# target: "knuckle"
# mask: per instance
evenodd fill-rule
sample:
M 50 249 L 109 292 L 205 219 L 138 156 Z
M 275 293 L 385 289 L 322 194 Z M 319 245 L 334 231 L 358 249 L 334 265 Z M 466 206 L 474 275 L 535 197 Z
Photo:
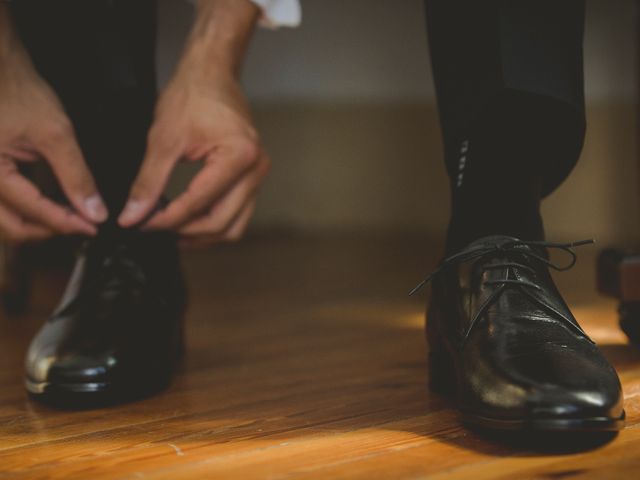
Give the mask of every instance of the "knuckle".
M 247 134 L 248 138 L 252 141 L 257 144 L 260 144 L 260 135 L 258 131 L 253 127 L 249 126 L 247 130 Z
M 246 166 L 250 166 L 257 162 L 259 158 L 260 154 L 260 148 L 258 143 L 250 139 L 245 137 L 236 141 L 235 148 L 238 159 L 242 165 Z
M 262 158 L 260 168 L 260 177 L 263 178 L 268 174 L 271 169 L 272 165 L 272 161 L 268 155 L 264 155 Z

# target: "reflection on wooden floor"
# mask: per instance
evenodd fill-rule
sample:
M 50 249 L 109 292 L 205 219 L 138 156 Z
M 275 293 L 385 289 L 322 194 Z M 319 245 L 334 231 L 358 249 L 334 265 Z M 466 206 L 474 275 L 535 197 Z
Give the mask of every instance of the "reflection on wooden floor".
M 565 454 L 537 451 L 517 442 L 487 437 L 464 428 L 444 399 L 427 392 L 422 299 L 408 298 L 406 293 L 433 264 L 439 252 L 422 239 L 350 238 L 336 239 L 252 239 L 236 246 L 186 255 L 186 264 L 192 292 L 188 320 L 188 355 L 172 387 L 158 396 L 123 406 L 78 412 L 57 411 L 29 400 L 22 389 L 22 362 L 28 340 L 59 296 L 63 281 L 59 273 L 40 274 L 30 312 L 25 318 L 0 319 L 0 477 L 25 479 L 182 478 L 417 478 L 431 475 L 449 478 L 541 477 L 550 478 L 615 478 L 636 473 L 640 460 L 640 352 L 628 346 L 616 326 L 615 303 L 593 294 L 593 255 L 585 254 L 574 271 L 557 277 L 578 318 L 619 369 L 625 390 L 628 428 L 612 442 L 590 451 Z

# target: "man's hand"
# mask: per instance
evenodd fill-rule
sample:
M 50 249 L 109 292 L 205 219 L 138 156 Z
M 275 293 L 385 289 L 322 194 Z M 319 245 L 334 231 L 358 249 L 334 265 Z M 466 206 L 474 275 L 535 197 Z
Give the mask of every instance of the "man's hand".
M 149 134 L 146 157 L 131 192 L 130 200 L 120 218 L 122 226 L 129 226 L 141 221 L 158 200 L 176 163 L 180 160 L 203 162 L 203 166 L 186 190 L 161 211 L 152 216 L 143 228 L 176 230 L 190 243 L 198 244 L 237 239 L 243 232 L 253 211 L 256 191 L 268 168 L 269 162 L 259 143 L 258 136 L 252 125 L 247 108 L 236 80 L 224 74 L 215 74 L 210 77 L 195 73 L 199 68 L 195 67 L 176 77 L 163 93 L 156 110 L 156 118 Z
M 185 191 L 175 199 L 163 210 L 153 215 L 143 226 L 148 229 L 168 229 L 177 231 L 187 244 L 206 244 L 240 238 L 254 210 L 256 191 L 269 166 L 268 158 L 262 149 L 237 79 L 238 66 L 258 13 L 257 8 L 246 0 L 202 0 L 198 7 L 198 17 L 189 42 L 175 75 L 162 94 L 156 108 L 155 120 L 149 133 L 146 157 L 131 191 L 129 200 L 119 219 L 121 225 L 127 227 L 142 221 L 158 201 L 177 161 L 201 161 L 203 166 Z
M 57 234 L 80 234 L 93 235 L 97 232 L 94 223 L 104 221 L 108 215 L 75 139 L 72 126 L 54 92 L 36 73 L 29 59 L 12 30 L 4 1 L 0 6 L 0 99 L 0 237 L 11 242 L 19 242 L 41 239 Z M 42 158 L 48 162 L 76 212 L 57 204 L 43 196 L 36 186 L 18 172 L 17 161 L 31 162 Z

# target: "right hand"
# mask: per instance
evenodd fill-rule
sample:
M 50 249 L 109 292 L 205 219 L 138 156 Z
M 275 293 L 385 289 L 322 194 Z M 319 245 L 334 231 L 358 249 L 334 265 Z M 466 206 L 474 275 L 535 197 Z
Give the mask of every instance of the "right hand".
M 72 125 L 56 95 L 46 82 L 37 74 L 25 52 L 19 50 L 0 57 L 0 237 L 6 241 L 16 243 L 42 239 L 59 234 L 73 234 L 96 235 L 96 224 L 105 220 L 108 214 L 76 140 Z M 31 181 L 21 175 L 17 167 L 18 162 L 30 162 L 43 159 L 50 165 L 73 209 L 60 205 L 45 197 Z

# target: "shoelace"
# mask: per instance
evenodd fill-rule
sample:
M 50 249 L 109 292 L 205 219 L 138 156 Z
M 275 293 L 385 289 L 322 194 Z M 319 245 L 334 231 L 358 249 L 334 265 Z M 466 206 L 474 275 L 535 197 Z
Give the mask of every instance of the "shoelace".
M 540 262 L 557 271 L 565 271 L 570 269 L 576 264 L 577 256 L 572 248 L 594 243 L 594 239 L 590 239 L 567 243 L 559 243 L 544 241 L 527 241 L 516 239 L 511 239 L 503 242 L 473 246 L 464 249 L 444 259 L 434 271 L 425 278 L 409 292 L 410 297 L 416 293 L 441 272 L 452 267 L 498 253 L 515 253 Z M 521 278 L 504 278 L 485 281 L 485 284 L 500 286 L 485 301 L 480 307 L 471 321 L 464 335 L 463 341 L 467 339 L 477 321 L 491 304 L 495 301 L 508 285 L 523 287 L 522 291 L 534 301 L 547 310 L 552 308 L 548 305 L 544 304 L 527 292 L 525 288 L 532 288 L 536 290 L 541 290 L 540 286 Z M 522 247 L 537 247 L 562 250 L 570 255 L 570 261 L 565 265 L 559 265 L 551 261 L 546 257 L 538 254 L 530 248 L 520 248 Z M 534 273 L 533 267 L 514 261 L 509 261 L 482 266 L 484 270 L 515 267 Z M 568 322 L 568 326 L 588 339 L 584 331 L 577 325 L 572 322 Z M 564 315 L 554 310 L 556 314 L 565 319 Z
M 139 287 L 145 280 L 145 275 L 138 264 L 131 260 L 128 255 L 125 247 L 120 246 L 114 253 L 106 258 L 103 263 L 102 278 L 102 288 L 106 290 L 116 291 L 125 290 L 132 292 L 137 291 Z
M 120 246 L 103 259 L 97 275 L 91 279 L 89 284 L 83 288 L 82 292 L 74 297 L 72 301 L 61 310 L 56 313 L 59 317 L 75 309 L 80 305 L 96 305 L 98 301 L 102 305 L 113 303 L 109 299 L 116 298 L 119 293 L 124 291 L 130 296 L 139 295 L 140 287 L 145 281 L 145 275 L 137 264 L 129 259 L 126 247 Z

